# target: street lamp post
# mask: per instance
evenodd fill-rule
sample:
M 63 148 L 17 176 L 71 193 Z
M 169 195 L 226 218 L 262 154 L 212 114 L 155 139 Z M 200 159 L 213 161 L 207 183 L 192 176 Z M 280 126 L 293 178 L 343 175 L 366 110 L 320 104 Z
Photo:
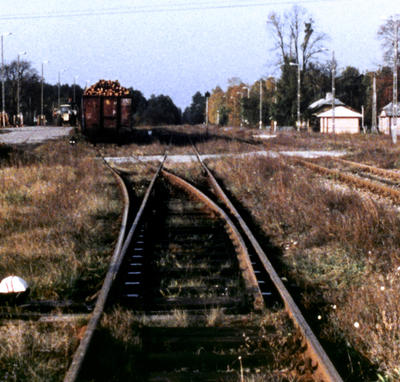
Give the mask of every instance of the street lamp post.
M 259 93 L 260 97 L 259 104 L 259 129 L 262 129 L 262 81 L 264 80 L 260 79 L 260 89 Z
M 65 70 L 66 69 L 62 69 L 62 70 L 58 72 L 58 107 L 60 107 L 60 94 L 61 78 L 61 72 L 62 74 Z
M 46 65 L 49 61 L 47 60 L 45 61 L 43 61 L 41 65 L 41 110 L 40 121 L 40 125 L 44 126 L 44 119 L 43 102 L 44 94 L 43 90 L 44 76 L 44 72 L 43 68 L 45 63 Z
M 4 62 L 4 54 L 3 43 L 4 37 L 5 37 L 12 34 L 11 32 L 9 32 L 1 34 L 1 61 L 2 66 L 1 70 L 2 84 L 2 123 L 3 129 L 5 126 L 5 87 L 4 80 L 5 82 Z
M 205 98 L 206 102 L 205 109 L 205 123 L 207 128 L 208 128 L 209 118 L 209 100 L 210 94 L 207 90 L 207 92 L 205 92 Z M 208 130 L 207 131 L 208 133 Z
M 377 133 L 377 123 L 376 125 L 377 119 L 377 105 L 376 86 L 376 74 L 374 71 L 373 80 L 373 86 L 372 105 L 372 125 L 371 127 L 372 133 Z
M 77 74 L 75 77 L 74 75 L 73 91 L 73 103 L 75 106 L 76 102 L 76 81 L 79 76 Z
M 394 45 L 394 57 L 393 80 L 393 91 L 392 114 L 392 140 L 393 144 L 397 144 L 397 116 L 398 112 L 397 95 L 397 75 L 398 77 L 397 69 L 398 63 L 397 65 L 398 55 L 398 36 L 399 20 L 394 20 L 395 36 Z
M 22 123 L 22 121 L 20 121 L 20 57 L 21 55 L 25 55 L 28 53 L 25 51 L 21 52 L 20 52 L 17 57 L 17 116 L 16 116 L 19 123 Z
M 335 133 L 335 79 L 336 71 L 335 58 L 334 49 L 332 52 L 332 131 L 334 135 Z
M 290 63 L 291 66 L 297 66 L 298 70 L 297 71 L 297 131 L 301 130 L 300 129 L 300 102 L 301 94 L 300 96 L 301 80 L 301 68 L 299 62 L 295 63 Z

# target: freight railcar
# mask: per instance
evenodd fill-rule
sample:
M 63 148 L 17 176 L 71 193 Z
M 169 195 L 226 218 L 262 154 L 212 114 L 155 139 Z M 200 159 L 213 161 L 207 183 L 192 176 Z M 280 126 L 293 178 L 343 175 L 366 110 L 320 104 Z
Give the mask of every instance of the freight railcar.
M 129 91 L 119 85 L 118 81 L 109 81 L 101 80 L 86 90 L 82 98 L 82 122 L 81 120 L 82 131 L 90 140 L 95 141 L 109 140 L 111 141 L 120 140 L 122 136 L 131 130 L 132 126 L 132 98 Z

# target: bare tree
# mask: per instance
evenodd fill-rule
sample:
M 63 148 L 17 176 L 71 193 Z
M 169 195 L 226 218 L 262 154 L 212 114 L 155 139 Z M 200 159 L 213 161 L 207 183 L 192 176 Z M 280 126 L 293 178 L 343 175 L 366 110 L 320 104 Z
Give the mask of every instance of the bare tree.
M 384 52 L 384 60 L 387 65 L 392 65 L 394 57 L 394 49 L 396 37 L 397 34 L 397 45 L 400 34 L 400 15 L 396 15 L 391 17 L 382 25 L 380 27 L 378 31 L 378 37 L 381 41 Z M 398 55 L 398 59 L 400 58 Z
M 324 33 L 315 31 L 315 22 L 309 14 L 306 9 L 295 5 L 289 12 L 285 12 L 282 16 L 274 12 L 269 14 L 267 23 L 275 41 L 275 45 L 273 49 L 277 53 L 278 59 L 278 64 L 284 64 L 293 61 L 299 63 L 303 69 L 307 67 L 310 62 L 319 54 L 325 50 L 323 45 L 328 36 Z

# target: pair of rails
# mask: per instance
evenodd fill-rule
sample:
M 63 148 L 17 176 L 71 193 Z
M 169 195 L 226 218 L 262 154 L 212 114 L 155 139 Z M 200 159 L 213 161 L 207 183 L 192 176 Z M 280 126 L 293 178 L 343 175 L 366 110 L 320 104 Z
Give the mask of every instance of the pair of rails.
M 221 218 L 225 221 L 230 237 L 236 248 L 240 248 L 239 264 L 245 281 L 246 288 L 253 296 L 255 310 L 262 310 L 264 306 L 263 294 L 260 290 L 258 281 L 250 261 L 242 235 L 246 236 L 246 240 L 251 245 L 258 256 L 259 260 L 281 298 L 286 310 L 303 337 L 304 355 L 313 370 L 313 377 L 316 381 L 335 382 L 341 382 L 341 378 L 287 289 L 253 234 L 247 225 L 203 161 L 198 151 L 194 148 L 199 162 L 205 173 L 213 191 L 227 212 L 216 204 L 202 192 L 181 178 L 164 169 L 166 154 L 157 169 L 148 187 L 138 211 L 129 228 L 128 226 L 129 204 L 128 191 L 119 170 L 112 167 L 105 161 L 108 166 L 116 177 L 124 196 L 125 205 L 122 222 L 118 239 L 109 267 L 95 306 L 88 323 L 87 328 L 74 355 L 72 362 L 64 378 L 64 382 L 73 382 L 77 380 L 92 339 L 107 303 L 108 298 L 113 285 L 117 278 L 121 265 L 130 245 L 131 241 L 139 227 L 157 179 L 161 174 L 171 182 L 203 202 Z M 238 227 L 240 227 L 242 234 L 239 231 Z

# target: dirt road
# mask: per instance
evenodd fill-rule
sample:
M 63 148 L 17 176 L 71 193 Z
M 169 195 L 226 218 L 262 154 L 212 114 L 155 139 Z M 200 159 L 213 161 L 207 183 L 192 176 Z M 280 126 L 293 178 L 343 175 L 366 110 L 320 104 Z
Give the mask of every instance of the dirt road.
M 61 137 L 69 135 L 70 131 L 74 128 L 71 127 L 41 126 L 25 126 L 27 127 L 13 128 L 8 128 L 0 129 L 0 143 L 11 144 L 26 144 L 39 143 L 48 140 L 57 139 Z

